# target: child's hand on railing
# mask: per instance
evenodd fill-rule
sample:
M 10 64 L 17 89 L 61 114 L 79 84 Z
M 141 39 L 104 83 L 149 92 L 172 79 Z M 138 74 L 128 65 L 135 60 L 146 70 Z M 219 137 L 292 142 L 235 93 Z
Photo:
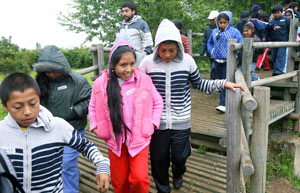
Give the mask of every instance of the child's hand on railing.
M 235 88 L 241 88 L 242 91 L 245 91 L 245 87 L 241 84 L 231 83 L 233 82 L 226 81 L 224 86 L 226 86 L 224 87 L 232 90 L 235 91 Z

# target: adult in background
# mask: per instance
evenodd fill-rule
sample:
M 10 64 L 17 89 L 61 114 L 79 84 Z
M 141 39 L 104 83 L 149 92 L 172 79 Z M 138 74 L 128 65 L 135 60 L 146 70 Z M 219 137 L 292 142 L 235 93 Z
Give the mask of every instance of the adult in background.
M 216 80 L 216 71 L 215 73 L 216 68 L 213 62 L 213 60 L 210 56 L 210 52 L 209 54 L 207 47 L 207 42 L 213 30 L 217 27 L 216 23 L 216 19 L 219 14 L 220 13 L 216 10 L 212 10 L 207 18 L 208 19 L 210 20 L 210 23 L 206 29 L 202 42 L 202 46 L 200 52 L 200 56 L 204 56 L 205 52 L 210 61 L 211 65 L 210 79 L 214 80 L 215 78 Z
M 54 45 L 48 45 L 41 50 L 38 63 L 33 65 L 34 69 L 37 73 L 36 79 L 41 90 L 40 100 L 42 105 L 45 107 L 55 116 L 63 118 L 73 126 L 81 136 L 84 136 L 85 128 L 87 124 L 87 116 L 89 103 L 92 89 L 85 77 L 74 71 L 72 71 L 69 63 L 63 53 Z M 78 185 L 79 185 L 78 152 L 77 150 L 69 147 L 64 147 L 63 158 L 63 169 L 62 173 L 63 179 L 64 193 L 78 193 L 79 191 Z
M 131 43 L 135 49 L 137 57 L 136 65 L 138 67 L 141 60 L 144 56 L 152 53 L 153 41 L 151 33 L 148 25 L 146 21 L 142 19 L 140 15 L 137 14 L 136 4 L 130 1 L 126 1 L 128 2 L 123 3 L 122 8 L 123 16 L 124 20 L 123 20 L 120 28 L 116 35 L 116 41 L 120 39 L 126 40 L 127 41 Z

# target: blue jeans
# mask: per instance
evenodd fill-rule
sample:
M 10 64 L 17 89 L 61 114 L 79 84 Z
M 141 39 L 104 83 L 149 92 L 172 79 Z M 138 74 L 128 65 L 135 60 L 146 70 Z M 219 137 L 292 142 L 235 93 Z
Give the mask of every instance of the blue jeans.
M 282 47 L 278 48 L 273 48 L 272 51 L 272 59 L 274 66 L 274 68 L 273 73 L 278 74 L 283 74 L 284 69 L 286 60 L 286 52 L 287 48 L 285 47 Z
M 215 61 L 214 62 L 216 69 L 216 79 L 226 79 L 226 66 L 227 68 L 226 62 L 224 63 L 219 63 Z M 220 100 L 219 105 L 224 106 L 225 106 L 225 99 L 226 101 L 225 96 L 226 94 L 225 89 L 220 91 Z
M 80 175 L 78 167 L 78 157 L 79 153 L 77 150 L 70 147 L 65 146 L 64 148 L 63 159 L 63 169 L 62 173 L 63 179 L 64 193 L 78 193 L 79 191 L 79 179 Z M 83 137 L 85 132 L 85 129 L 82 129 L 77 131 L 79 135 Z
M 211 80 L 215 80 L 216 78 L 216 67 L 214 62 L 213 59 L 209 59 L 211 64 L 211 68 L 210 77 Z

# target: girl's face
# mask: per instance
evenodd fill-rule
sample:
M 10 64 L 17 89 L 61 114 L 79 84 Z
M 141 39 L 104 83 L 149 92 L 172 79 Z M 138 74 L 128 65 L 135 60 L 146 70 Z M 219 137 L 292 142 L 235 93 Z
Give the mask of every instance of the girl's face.
M 292 19 L 292 15 L 291 12 L 286 12 L 285 15 L 287 17 L 291 19 Z
M 165 44 L 161 43 L 159 46 L 158 51 L 158 53 L 160 57 L 164 62 L 168 63 L 174 59 L 177 55 L 178 51 L 178 47 L 177 43 Z
M 229 23 L 230 22 L 224 19 L 225 18 L 220 18 L 218 21 L 218 25 L 220 30 L 222 31 L 225 30 Z
M 249 28 L 245 28 L 247 27 L 243 28 L 243 37 L 246 38 L 251 38 L 252 36 L 253 31 Z
M 120 60 L 119 61 L 115 66 L 114 69 L 115 72 L 118 77 L 125 81 L 129 80 L 134 72 L 135 68 L 136 68 L 135 63 L 136 61 L 134 56 L 132 52 L 125 52 L 127 53 L 123 53 Z

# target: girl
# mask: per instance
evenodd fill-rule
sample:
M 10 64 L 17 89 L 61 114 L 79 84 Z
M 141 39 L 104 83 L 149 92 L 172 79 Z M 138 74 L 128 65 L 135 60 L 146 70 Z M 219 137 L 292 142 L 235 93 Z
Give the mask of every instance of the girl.
M 260 38 L 255 34 L 255 30 L 254 25 L 250 22 L 248 22 L 244 25 L 243 30 L 243 38 L 251 38 L 255 39 L 252 41 L 257 42 L 261 42 Z M 262 49 L 255 49 L 253 55 L 253 62 L 251 68 L 252 81 L 260 79 L 259 78 L 259 76 L 255 73 L 254 73 L 256 66 L 256 64 L 259 54 L 261 54 L 265 51 Z M 242 52 L 239 52 L 239 60 L 241 66 L 242 55 Z
M 242 43 L 242 37 L 240 31 L 235 28 L 231 27 L 232 21 L 232 13 L 228 11 L 222 11 L 218 16 L 216 22 L 217 20 L 217 27 L 212 33 L 209 39 L 207 44 L 208 50 L 211 55 L 211 58 L 215 61 L 213 61 L 216 67 L 216 79 L 226 79 L 226 67 L 227 51 L 228 39 L 237 39 L 237 43 Z M 220 99 L 219 106 L 215 109 L 221 112 L 225 112 L 226 111 L 225 104 L 225 90 L 220 91 Z
M 148 156 L 150 140 L 155 128 L 156 130 L 160 124 L 160 118 L 163 107 L 163 101 L 153 84 L 151 78 L 143 73 L 135 67 L 136 57 L 134 50 L 130 43 L 124 40 L 117 40 L 111 50 L 108 63 L 108 69 L 103 71 L 101 76 L 95 82 L 92 91 L 91 101 L 89 107 L 90 130 L 98 135 L 99 138 L 105 139 L 109 150 L 109 156 L 111 163 L 111 175 L 112 185 L 115 193 L 148 193 L 150 181 L 148 178 Z

